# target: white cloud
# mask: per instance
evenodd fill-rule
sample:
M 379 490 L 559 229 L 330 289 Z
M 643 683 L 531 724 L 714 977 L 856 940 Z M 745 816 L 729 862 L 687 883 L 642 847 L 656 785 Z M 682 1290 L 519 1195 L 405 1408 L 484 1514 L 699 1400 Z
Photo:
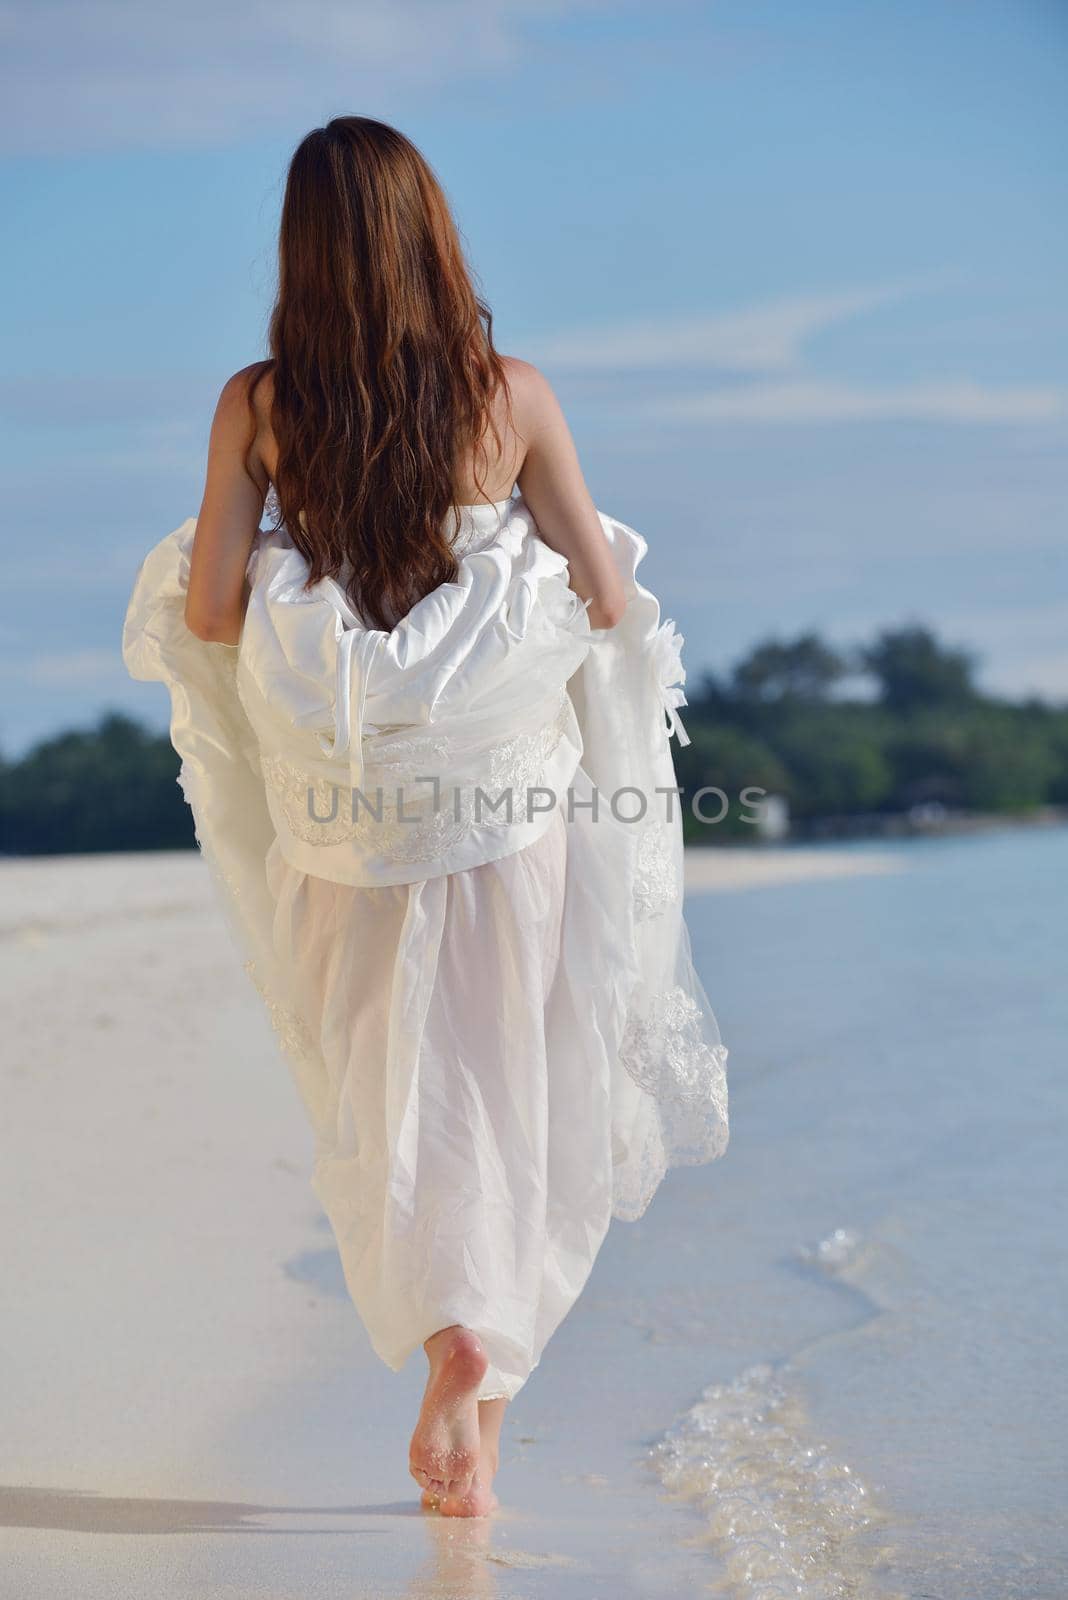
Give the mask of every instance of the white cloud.
M 798 380 L 780 383 L 756 383 L 652 400 L 646 405 L 646 415 L 684 422 L 782 424 L 835 423 L 872 420 L 956 423 L 1029 423 L 1054 421 L 1068 415 L 1068 393 L 1053 386 L 1009 386 L 985 385 L 968 380 L 938 380 L 887 386 L 816 380 Z
M 0 103 L 0 145 L 8 149 L 46 151 L 168 144 L 204 144 L 320 120 L 376 104 L 380 109 L 399 89 L 422 89 L 509 70 L 523 58 L 527 22 L 565 10 L 582 12 L 624 9 L 628 0 L 265 0 L 190 1 L 171 5 L 136 5 L 127 0 L 12 0 L 0 6 L 0 50 L 6 67 Z
M 560 369 L 609 370 L 704 368 L 732 372 L 780 372 L 796 366 L 806 342 L 824 330 L 897 301 L 927 284 L 898 284 L 817 294 L 795 295 L 723 313 L 633 320 L 598 329 L 574 330 L 539 341 L 524 342 L 532 360 Z
M 845 381 L 804 376 L 806 345 L 822 332 L 926 290 L 949 286 L 945 278 L 930 277 L 894 284 L 790 296 L 722 313 L 632 320 L 597 329 L 571 330 L 540 341 L 524 340 L 523 354 L 550 368 L 590 375 L 644 371 L 746 375 L 760 381 L 629 399 L 622 393 L 628 412 L 680 423 L 812 424 L 875 421 L 1024 424 L 1052 422 L 1068 415 L 1068 391 L 1053 385 L 988 385 L 968 378 L 936 378 L 896 384 Z

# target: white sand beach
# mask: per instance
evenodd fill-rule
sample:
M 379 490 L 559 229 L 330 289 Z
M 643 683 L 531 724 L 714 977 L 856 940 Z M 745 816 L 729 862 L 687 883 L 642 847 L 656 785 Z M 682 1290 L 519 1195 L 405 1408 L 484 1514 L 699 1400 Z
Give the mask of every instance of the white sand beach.
M 687 895 L 734 892 L 818 880 L 897 872 L 903 869 L 902 854 L 874 848 L 740 846 L 724 848 L 688 848 L 685 859 Z
M 667 1500 L 646 1458 L 651 1444 L 711 1385 L 787 1353 L 795 1336 L 816 1339 L 858 1320 L 845 1288 L 782 1267 L 777 1227 L 813 1243 L 838 1224 L 876 1226 L 854 1173 L 831 1208 L 791 1171 L 792 1126 L 806 1119 L 793 1089 L 775 1113 L 759 1096 L 777 1045 L 742 1020 L 759 1015 L 760 984 L 740 960 L 728 993 L 712 971 L 701 918 L 694 947 L 739 1063 L 733 1148 L 714 1168 L 672 1175 L 640 1223 L 614 1224 L 587 1290 L 506 1418 L 497 1516 L 471 1523 L 421 1514 L 405 1457 L 424 1377 L 420 1362 L 394 1376 L 374 1357 L 343 1289 L 329 1232 L 308 1183 L 312 1139 L 257 997 L 231 948 L 200 857 L 180 852 L 3 862 L 5 1112 L 0 1180 L 5 1222 L 5 1366 L 0 1415 L 5 1456 L 0 1593 L 24 1600 L 215 1597 L 575 1597 L 695 1594 L 717 1577 L 721 1549 L 703 1533 L 702 1506 Z M 791 930 L 802 892 L 829 926 L 864 894 L 887 896 L 900 852 L 772 849 L 689 854 L 690 888 L 722 918 L 738 914 L 744 888 L 779 888 L 754 926 Z M 835 1160 L 819 1143 L 834 1131 L 826 1116 L 812 1123 L 810 1173 Z M 783 1183 L 773 1211 L 767 1174 L 775 1169 Z M 803 1445 L 809 1422 L 791 1412 Z

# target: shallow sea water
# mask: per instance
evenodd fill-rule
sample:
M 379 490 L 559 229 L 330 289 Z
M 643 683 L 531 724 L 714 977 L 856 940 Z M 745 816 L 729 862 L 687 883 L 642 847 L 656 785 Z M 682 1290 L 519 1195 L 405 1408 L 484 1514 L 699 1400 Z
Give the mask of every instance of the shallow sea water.
M 687 908 L 696 959 L 731 1050 L 732 1146 L 721 1163 L 672 1175 L 643 1221 L 651 1261 L 675 1252 L 694 1263 L 690 1280 L 649 1296 L 644 1337 L 668 1351 L 706 1351 L 708 1377 L 647 1452 L 660 1494 L 690 1509 L 693 1543 L 707 1552 L 709 1592 L 751 1600 L 905 1595 L 916 1600 L 1060 1600 L 1067 1594 L 1065 1284 L 1068 992 L 1065 977 L 1068 829 L 901 843 L 898 874 L 692 898 Z

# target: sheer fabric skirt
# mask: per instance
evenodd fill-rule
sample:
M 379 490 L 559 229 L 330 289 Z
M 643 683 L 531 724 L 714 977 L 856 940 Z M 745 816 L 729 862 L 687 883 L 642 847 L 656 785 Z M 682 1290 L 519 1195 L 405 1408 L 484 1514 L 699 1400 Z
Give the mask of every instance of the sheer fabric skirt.
M 275 907 L 273 938 L 278 959 L 289 970 L 305 1021 L 318 1038 L 327 1073 L 331 1134 L 319 1140 L 312 1183 L 333 1228 L 349 1293 L 379 1357 L 395 1371 L 438 1329 L 461 1322 L 478 1332 L 491 1361 L 478 1397 L 515 1396 L 583 1288 L 612 1217 L 611 1075 L 592 1006 L 564 969 L 565 906 L 583 887 L 568 870 L 569 828 L 560 810 L 537 842 L 497 862 L 407 885 L 355 889 L 292 868 L 272 846 L 266 868 Z M 609 930 L 585 922 L 584 938 L 609 940 Z

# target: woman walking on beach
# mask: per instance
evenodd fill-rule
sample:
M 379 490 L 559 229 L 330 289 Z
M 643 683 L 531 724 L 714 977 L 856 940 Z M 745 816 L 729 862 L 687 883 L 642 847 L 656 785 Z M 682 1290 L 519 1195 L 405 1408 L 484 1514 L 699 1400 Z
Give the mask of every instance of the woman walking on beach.
M 378 1356 L 396 1371 L 421 1344 L 430 1369 L 408 1456 L 425 1505 L 456 1516 L 491 1512 L 503 1414 L 583 1289 L 611 1219 L 639 1217 L 669 1166 L 715 1159 L 727 1144 L 725 1052 L 692 961 L 683 915 L 681 826 L 669 740 L 681 729 L 681 641 L 635 573 L 646 542 L 593 505 L 557 398 L 534 366 L 498 354 L 441 188 L 419 152 L 393 128 L 347 116 L 307 135 L 291 160 L 283 207 L 270 359 L 240 371 L 224 386 L 214 420 L 202 508 L 145 558 L 127 611 L 123 653 L 132 675 L 168 683 L 183 790 L 247 970 L 260 990 L 317 1137 L 313 1185 L 334 1230 L 348 1288 Z

